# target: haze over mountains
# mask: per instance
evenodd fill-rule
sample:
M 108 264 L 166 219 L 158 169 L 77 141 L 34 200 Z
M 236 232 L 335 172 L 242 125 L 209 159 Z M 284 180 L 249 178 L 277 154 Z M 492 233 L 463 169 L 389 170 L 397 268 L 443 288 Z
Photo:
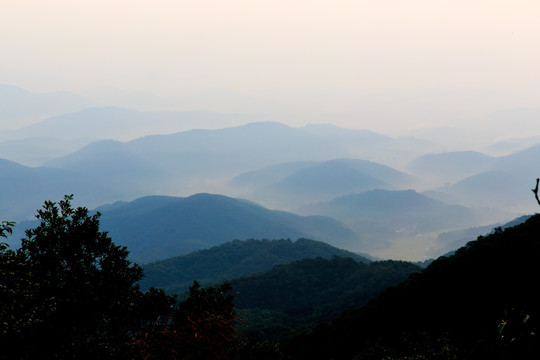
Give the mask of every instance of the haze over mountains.
M 250 200 L 268 209 L 304 214 L 329 216 L 344 226 L 340 235 L 332 236 L 328 229 L 323 240 L 357 251 L 376 251 L 377 256 L 398 256 L 405 249 L 413 249 L 404 257 L 422 259 L 440 233 L 478 226 L 490 226 L 537 210 L 530 190 L 540 170 L 536 164 L 540 154 L 540 147 L 535 145 L 519 151 L 511 152 L 535 141 L 534 130 L 516 146 L 512 145 L 517 134 L 505 125 L 512 116 L 523 115 L 521 126 L 533 128 L 540 111 L 536 109 L 506 110 L 485 118 L 491 139 L 492 152 L 481 152 L 489 148 L 482 139 L 476 147 L 463 150 L 458 145 L 452 150 L 439 137 L 446 128 L 415 132 L 428 137 L 389 136 L 364 129 L 346 129 L 334 125 L 316 124 L 295 127 L 278 122 L 260 121 L 264 116 L 203 111 L 141 111 L 118 107 L 93 107 L 100 101 L 88 100 L 84 94 L 71 101 L 66 94 L 36 94 L 11 86 L 3 86 L 0 130 L 0 177 L 5 194 L 0 205 L 0 218 L 19 221 L 31 218 L 44 199 L 59 200 L 64 194 L 75 193 L 75 203 L 95 208 L 118 201 L 127 202 L 154 195 L 186 198 L 201 193 L 221 194 L 232 201 Z M 238 237 L 308 237 L 322 239 L 317 230 L 307 231 L 305 227 L 295 232 L 233 233 L 223 230 L 219 241 L 231 241 Z M 217 244 L 203 239 L 190 239 L 200 245 L 187 247 L 191 250 Z M 499 128 L 508 132 L 507 138 L 495 134 Z M 219 201 L 207 206 L 218 207 L 224 205 Z M 141 251 L 139 259 L 155 259 L 154 255 L 145 258 Z M 225 225 L 227 221 L 223 216 L 218 220 Z M 139 199 L 132 206 L 145 204 Z M 187 252 L 187 248 L 173 255 Z

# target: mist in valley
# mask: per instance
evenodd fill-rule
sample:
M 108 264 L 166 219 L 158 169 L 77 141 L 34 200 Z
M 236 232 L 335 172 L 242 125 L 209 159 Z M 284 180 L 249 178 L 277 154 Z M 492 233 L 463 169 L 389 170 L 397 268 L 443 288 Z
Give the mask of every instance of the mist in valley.
M 360 2 L 273 4 L 194 2 L 147 4 L 78 4 L 57 0 L 49 9 L 34 3 L 41 13 L 28 13 L 16 4 L 5 6 L 1 20 L 3 57 L 0 66 L 0 218 L 26 224 L 45 200 L 60 200 L 64 194 L 75 194 L 74 204 L 102 209 L 103 219 L 119 242 L 129 242 L 123 226 L 136 218 L 119 220 L 119 209 L 132 208 L 141 199 L 153 199 L 152 206 L 138 210 L 166 229 L 176 222 L 190 228 L 195 219 L 154 217 L 164 202 L 185 200 L 178 214 L 200 213 L 199 222 L 225 235 L 214 242 L 200 232 L 159 234 L 171 256 L 241 238 L 308 237 L 376 257 L 419 261 L 444 254 L 506 222 L 535 213 L 538 207 L 530 190 L 540 173 L 540 86 L 539 51 L 535 45 L 538 26 L 531 2 L 499 3 L 486 8 L 481 2 L 437 5 L 416 0 L 406 6 L 396 0 L 377 4 Z M 159 250 L 147 248 L 148 254 L 167 254 L 164 245 Z M 144 247 L 133 250 L 144 259 L 158 259 L 154 255 L 142 256 Z M 215 196 L 211 202 L 201 202 L 200 193 Z M 226 230 L 225 223 L 235 223 L 238 231 Z M 223 209 L 217 213 L 205 205 Z M 253 208 L 236 208 L 247 203 Z

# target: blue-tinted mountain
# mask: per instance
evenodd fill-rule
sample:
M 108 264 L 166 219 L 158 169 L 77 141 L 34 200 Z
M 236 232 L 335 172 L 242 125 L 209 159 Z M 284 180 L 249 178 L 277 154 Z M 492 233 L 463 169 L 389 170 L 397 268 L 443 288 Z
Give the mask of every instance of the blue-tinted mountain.
M 68 170 L 43 167 L 27 167 L 11 161 L 0 159 L 0 184 L 2 188 L 2 198 L 0 202 L 0 219 L 18 221 L 31 218 L 46 200 L 62 199 L 65 194 L 77 194 L 76 204 L 84 204 L 91 207 L 100 205 L 112 198 L 121 199 L 129 198 L 129 189 L 119 184 L 108 182 L 90 174 L 82 174 Z
M 32 167 L 41 166 L 45 163 L 53 159 L 65 156 L 95 141 L 95 139 L 87 138 L 82 138 L 66 140 L 62 139 L 45 137 L 34 137 L 30 138 L 0 141 L 0 158 L 8 159 L 21 164 Z
M 163 178 L 166 181 L 167 172 L 148 160 L 142 157 L 131 149 L 124 143 L 112 140 L 102 140 L 94 142 L 75 152 L 66 156 L 49 161 L 45 165 L 49 167 L 68 170 L 80 174 L 85 174 L 106 180 L 122 186 L 138 196 L 158 192 L 160 188 L 160 183 Z
M 300 163 L 301 168 L 295 171 L 289 171 L 299 163 L 294 163 L 288 168 L 290 175 L 285 171 L 280 172 L 283 176 L 272 183 L 262 186 L 266 181 L 262 179 L 260 188 L 253 191 L 249 197 L 269 206 L 285 208 L 297 207 L 303 204 L 319 201 L 326 201 L 338 196 L 375 189 L 390 189 L 409 188 L 416 180 L 411 176 L 384 165 L 361 159 L 336 159 L 328 161 L 311 164 Z M 262 174 L 271 173 L 275 167 L 264 168 Z M 284 169 L 285 164 L 277 170 Z
M 506 215 L 488 213 L 463 206 L 447 204 L 411 190 L 390 191 L 386 190 L 372 190 L 366 192 L 338 197 L 330 201 L 311 204 L 299 208 L 298 213 L 305 215 L 324 215 L 340 220 L 347 224 L 361 236 L 366 246 L 371 242 L 372 246 L 379 242 L 395 238 L 466 228 L 485 223 L 493 223 L 492 217 Z M 419 244 L 422 239 L 418 238 Z
M 427 194 L 441 200 L 459 204 L 482 207 L 503 208 L 516 214 L 533 213 L 536 209 L 537 204 L 530 189 L 534 188 L 536 178 L 540 177 L 540 166 L 537 161 L 540 157 L 540 145 L 536 145 L 526 149 L 509 155 L 496 158 L 491 166 L 485 170 L 448 186 L 437 188 Z
M 267 166 L 262 168 L 242 173 L 236 176 L 230 180 L 229 185 L 236 188 L 246 191 L 255 190 L 259 188 L 267 186 L 279 181 L 288 176 L 300 170 L 316 165 L 318 163 L 314 161 L 298 161 L 296 162 L 290 162 Z
M 223 187 L 230 179 L 239 174 L 273 165 L 290 162 L 325 161 L 347 157 L 356 157 L 360 154 L 367 159 L 380 156 L 378 149 L 383 145 L 374 140 L 368 142 L 368 138 L 379 139 L 379 135 L 369 132 L 351 131 L 350 139 L 341 141 L 342 137 L 334 138 L 331 131 L 327 135 L 315 134 L 307 128 L 295 128 L 280 123 L 260 122 L 233 127 L 211 130 L 198 129 L 165 135 L 153 135 L 135 139 L 124 143 L 125 147 L 141 158 L 170 173 L 169 186 L 163 189 L 163 194 L 190 194 L 202 191 L 220 192 Z M 388 147 L 394 155 L 407 153 L 406 145 L 402 145 L 398 139 L 385 138 L 384 144 L 391 143 Z M 96 157 L 99 158 L 99 143 L 88 151 L 88 162 L 92 161 L 91 151 L 97 152 Z M 62 167 L 63 160 L 59 159 L 55 166 Z M 114 157 L 116 153 L 111 151 L 109 157 Z M 340 133 L 348 130 L 340 129 Z
M 0 84 L 0 128 L 11 129 L 16 129 L 26 124 L 38 121 L 48 116 L 69 112 L 81 110 L 92 105 L 92 102 L 80 96 L 67 92 L 35 93 L 15 86 L 4 84 Z M 0 141 L 7 134 L 2 134 Z
M 485 170 L 495 162 L 495 158 L 491 156 L 475 151 L 458 151 L 456 152 L 449 152 L 433 154 L 426 154 L 412 161 L 408 164 L 407 169 L 413 174 L 424 179 L 427 182 L 443 184 L 455 182 Z
M 22 138 L 40 136 L 55 137 L 63 139 L 70 139 L 84 137 L 90 137 L 100 139 L 116 139 L 127 140 L 150 134 L 168 133 L 186 130 L 192 128 L 200 128 L 226 126 L 248 121 L 245 115 L 222 114 L 200 111 L 167 111 L 145 112 L 119 107 L 94 107 L 74 112 L 65 113 L 47 118 L 38 122 L 19 129 L 11 133 L 12 137 Z
M 252 202 L 220 195 L 204 194 L 197 194 L 186 198 L 158 196 L 143 197 L 128 203 L 119 203 L 99 208 L 103 215 L 101 220 L 102 228 L 108 230 L 114 241 L 129 248 L 131 257 L 135 262 L 143 263 L 185 254 L 218 245 L 233 240 L 258 239 L 309 238 L 322 241 L 340 247 L 358 241 L 358 236 L 346 226 L 331 218 L 320 216 L 301 216 L 286 212 L 269 210 Z

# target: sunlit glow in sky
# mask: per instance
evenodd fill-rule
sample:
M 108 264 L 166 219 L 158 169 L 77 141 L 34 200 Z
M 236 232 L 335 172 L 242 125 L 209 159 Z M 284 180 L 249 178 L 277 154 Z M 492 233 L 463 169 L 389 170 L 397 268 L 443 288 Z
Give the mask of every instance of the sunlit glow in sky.
M 294 111 L 330 114 L 376 113 L 385 109 L 390 117 L 411 110 L 409 118 L 417 118 L 410 126 L 419 126 L 444 112 L 464 119 L 505 108 L 540 106 L 540 2 L 536 0 L 414 0 L 332 1 L 310 0 L 202 0 L 192 1 L 170 0 L 91 0 L 0 0 L 0 83 L 16 85 L 35 92 L 65 91 L 82 92 L 105 85 L 128 91 L 147 91 L 162 96 L 182 96 L 214 89 L 221 89 L 261 101 L 282 103 Z M 387 109 L 396 106 L 394 113 Z

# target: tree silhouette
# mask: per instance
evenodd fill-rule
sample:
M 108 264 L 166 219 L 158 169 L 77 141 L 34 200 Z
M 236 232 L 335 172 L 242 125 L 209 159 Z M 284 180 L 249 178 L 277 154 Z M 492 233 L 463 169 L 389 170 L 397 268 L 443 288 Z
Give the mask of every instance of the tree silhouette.
M 10 265 L 12 284 L 8 284 L 11 295 L 22 301 L 22 307 L 5 313 L 6 317 L 20 316 L 28 321 L 6 333 L 2 356 L 9 358 L 55 358 L 59 359 L 88 358 L 124 358 L 131 341 L 131 330 L 134 326 L 133 311 L 140 292 L 136 283 L 142 276 L 142 268 L 127 260 L 128 252 L 126 248 L 114 244 L 108 234 L 99 230 L 99 213 L 91 215 L 85 207 L 72 208 L 71 204 L 72 196 L 67 196 L 58 203 L 47 201 L 36 217 L 41 221 L 36 228 L 27 230 L 20 249 L 16 253 L 3 248 L 2 255 L 11 261 L 2 261 L 4 267 Z M 8 224 L 3 223 L 2 234 L 10 233 Z
M 235 295 L 230 284 L 226 282 L 216 287 L 212 286 L 201 288 L 199 283 L 195 281 L 190 289 L 189 296 L 172 311 L 169 316 L 160 317 L 153 325 L 139 334 L 137 339 L 138 351 L 134 359 L 158 359 L 168 360 L 191 359 L 229 359 L 237 342 L 237 332 L 235 326 L 239 320 L 236 315 L 234 301 Z

